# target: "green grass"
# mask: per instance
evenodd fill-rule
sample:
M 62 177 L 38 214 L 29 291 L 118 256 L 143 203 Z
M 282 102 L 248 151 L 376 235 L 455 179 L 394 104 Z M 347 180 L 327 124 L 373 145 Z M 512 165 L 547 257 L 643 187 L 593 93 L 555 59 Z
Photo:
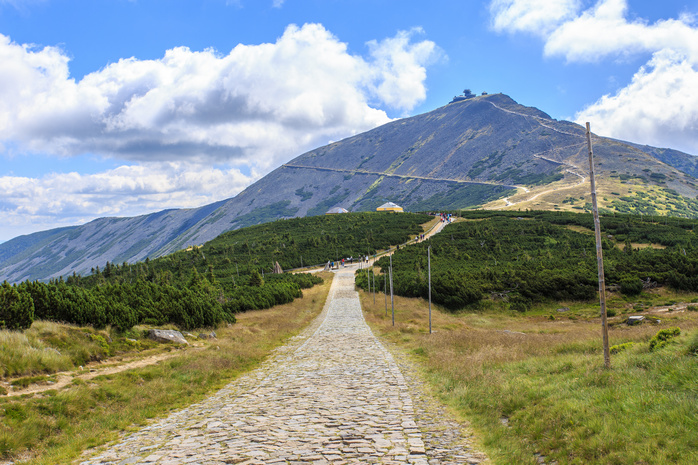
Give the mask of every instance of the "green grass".
M 57 351 L 56 349 L 47 347 L 43 342 L 33 338 L 31 342 L 27 334 L 13 331 L 0 331 L 0 375 L 4 377 L 65 370 L 74 367 L 70 357 Z
M 143 337 L 142 331 L 137 328 L 127 333 L 118 333 L 112 329 L 98 331 L 93 328 L 62 324 L 46 321 L 35 321 L 29 329 L 23 332 L 7 331 L 0 331 L 0 376 L 6 377 L 29 376 L 70 370 L 94 361 L 101 361 L 112 355 L 156 348 L 157 344 Z
M 625 349 L 611 356 L 612 369 L 603 368 L 599 320 L 593 313 L 593 303 L 569 305 L 570 310 L 551 319 L 540 313 L 525 315 L 494 309 L 473 313 L 448 314 L 435 307 L 432 317 L 435 333 L 428 335 L 427 304 L 421 299 L 396 298 L 396 327 L 384 313 L 382 296 L 373 306 L 373 300 L 362 293 L 362 304 L 369 324 L 386 338 L 411 353 L 439 397 L 473 427 L 481 447 L 496 464 L 536 464 L 540 454 L 547 463 L 572 464 L 698 464 L 698 315 L 694 312 L 674 312 L 661 315 L 662 323 L 635 326 L 617 325 L 610 329 L 611 345 L 624 345 Z M 650 351 L 650 341 L 660 330 L 681 327 L 681 334 L 669 339 L 664 347 Z
M 165 416 L 170 412 L 200 400 L 228 383 L 238 375 L 255 367 L 276 347 L 296 334 L 322 310 L 331 282 L 332 274 L 324 274 L 325 283 L 305 291 L 304 297 L 291 303 L 269 309 L 239 314 L 237 323 L 229 327 L 224 326 L 217 329 L 218 340 L 200 341 L 199 347 L 179 351 L 176 356 L 158 364 L 114 374 L 98 376 L 86 382 L 77 378 L 65 389 L 46 391 L 39 395 L 0 398 L 0 460 L 16 457 L 29 457 L 21 463 L 44 465 L 72 462 L 84 450 L 117 438 L 120 432 L 144 425 L 149 419 Z
M 560 355 L 535 357 L 518 362 L 498 364 L 487 371 L 470 377 L 462 384 L 458 378 L 445 378 L 459 387 L 447 395 L 449 402 L 478 423 L 481 429 L 490 428 L 496 431 L 485 440 L 486 447 L 500 449 L 498 442 L 509 443 L 510 453 L 495 453 L 502 463 L 531 463 L 531 453 L 538 452 L 561 463 L 601 464 L 650 463 L 695 463 L 698 459 L 698 419 L 696 413 L 698 366 L 695 360 L 687 360 L 680 348 L 658 354 L 649 354 L 646 347 L 615 355 L 613 369 L 605 370 L 600 366 L 598 353 L 585 355 L 577 352 Z M 504 428 L 497 419 L 507 417 L 510 431 L 495 432 Z M 444 378 L 433 375 L 433 382 L 443 382 Z M 521 438 L 528 447 L 516 447 Z

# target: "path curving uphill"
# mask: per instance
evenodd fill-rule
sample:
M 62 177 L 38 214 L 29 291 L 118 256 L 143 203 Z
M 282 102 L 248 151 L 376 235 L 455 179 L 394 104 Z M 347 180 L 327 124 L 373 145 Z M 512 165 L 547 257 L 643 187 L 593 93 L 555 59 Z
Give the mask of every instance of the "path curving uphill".
M 308 464 L 384 463 L 389 464 L 479 464 L 487 461 L 486 456 L 473 450 L 466 434 L 457 423 L 447 420 L 442 408 L 425 395 L 407 360 L 401 356 L 396 359 L 371 332 L 364 319 L 354 284 L 353 269 L 343 269 L 336 274 L 323 312 L 305 332 L 280 349 L 259 368 L 239 378 L 211 397 L 176 413 L 135 433 L 93 457 L 82 461 L 83 465 L 110 464 Z

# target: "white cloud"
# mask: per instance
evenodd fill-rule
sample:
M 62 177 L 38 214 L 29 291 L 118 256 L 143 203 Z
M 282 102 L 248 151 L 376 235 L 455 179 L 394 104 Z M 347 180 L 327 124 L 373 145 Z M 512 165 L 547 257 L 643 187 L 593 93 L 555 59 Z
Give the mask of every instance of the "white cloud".
M 0 241 L 9 239 L 17 235 L 51 227 L 80 224 L 101 216 L 132 216 L 168 208 L 187 208 L 196 207 L 234 196 L 260 176 L 256 172 L 247 177 L 237 168 L 220 169 L 179 162 L 168 162 L 130 166 L 126 165 L 97 174 L 85 175 L 73 172 L 47 175 L 40 178 L 9 176 L 0 176 L 0 213 L 3 219 L 0 229 Z
M 525 32 L 540 35 L 546 35 L 562 23 L 574 17 L 580 8 L 580 0 L 561 0 L 557 1 L 543 0 L 493 0 L 490 4 L 490 12 L 493 18 L 492 27 L 498 32 Z
M 412 43 L 411 39 L 414 35 L 423 33 L 422 29 L 416 28 L 409 31 L 401 31 L 396 37 L 384 40 L 380 42 L 372 41 L 368 43 L 373 60 L 371 64 L 374 66 L 377 75 L 372 88 L 374 95 L 391 107 L 407 110 L 411 109 L 426 98 L 426 89 L 423 83 L 426 79 L 426 65 L 442 56 L 442 52 L 433 42 L 427 41 Z
M 669 50 L 656 52 L 650 62 L 634 75 L 631 83 L 613 96 L 607 95 L 577 114 L 575 119 L 581 123 L 588 121 L 593 122 L 592 130 L 596 133 L 611 135 L 616 138 L 634 141 L 653 141 L 654 145 L 679 149 L 698 156 L 698 91 L 698 68 L 684 56 Z
M 281 8 L 283 5 L 285 1 L 286 0 L 273 0 L 272 6 L 275 8 Z
M 225 55 L 213 50 L 193 51 L 185 47 L 172 48 L 157 60 L 122 59 L 77 80 L 70 77 L 68 54 L 59 48 L 15 43 L 0 33 L 0 156 L 36 153 L 69 156 L 88 154 L 129 161 L 125 166 L 98 174 L 53 174 L 38 178 L 0 176 L 0 240 L 39 229 L 88 221 L 99 216 L 129 216 L 175 207 L 192 207 L 231 197 L 269 170 L 304 151 L 372 128 L 390 120 L 385 109 L 407 111 L 425 99 L 426 66 L 440 55 L 433 41 L 413 41 L 418 30 L 397 33 L 396 37 L 368 43 L 366 58 L 348 53 L 347 46 L 318 23 L 300 26 L 290 25 L 274 43 L 237 46 Z
M 565 7 L 542 0 L 493 0 L 490 5 L 494 29 L 499 32 L 528 32 L 538 34 L 544 41 L 544 54 L 550 57 L 562 56 L 569 62 L 597 62 L 603 60 L 647 55 L 649 61 L 614 95 L 605 95 L 576 115 L 577 122 L 591 121 L 595 131 L 613 137 L 657 146 L 674 148 L 695 154 L 698 146 L 698 111 L 696 106 L 698 75 L 698 29 L 694 16 L 685 13 L 677 18 L 662 19 L 652 23 L 642 19 L 629 19 L 629 6 L 627 0 L 600 0 L 584 11 L 579 10 L 579 2 L 572 1 L 564 2 Z
M 594 8 L 584 12 L 576 18 L 563 24 L 548 36 L 545 46 L 545 54 L 551 56 L 564 56 L 569 61 L 597 61 L 608 56 L 618 55 L 622 56 L 643 53 L 650 53 L 667 48 L 681 52 L 698 59 L 698 30 L 690 22 L 690 18 L 686 16 L 676 19 L 660 20 L 653 24 L 640 20 L 630 21 L 626 18 L 628 7 L 626 0 L 603 0 L 596 4 Z
M 257 45 L 238 45 L 225 56 L 213 50 L 193 51 L 183 46 L 169 50 L 158 60 L 123 59 L 76 81 L 70 78 L 67 55 L 56 47 L 36 48 L 11 42 L 7 36 L 0 36 L 0 143 L 11 141 L 28 150 L 66 155 L 92 153 L 136 161 L 188 160 L 245 163 L 264 169 L 277 165 L 302 151 L 376 126 L 389 120 L 382 107 L 404 110 L 412 108 L 425 98 L 425 65 L 433 59 L 437 47 L 430 41 L 411 42 L 412 33 L 401 32 L 394 38 L 370 44 L 371 60 L 348 53 L 347 47 L 321 25 L 307 24 L 301 27 L 290 25 L 276 42 Z

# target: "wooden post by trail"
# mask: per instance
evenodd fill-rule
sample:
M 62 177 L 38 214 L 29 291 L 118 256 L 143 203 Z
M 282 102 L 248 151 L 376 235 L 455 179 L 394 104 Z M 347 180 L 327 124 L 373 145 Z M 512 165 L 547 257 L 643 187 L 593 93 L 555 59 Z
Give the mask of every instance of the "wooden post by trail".
M 373 288 L 373 294 L 374 306 L 376 302 L 376 294 L 375 275 L 375 268 L 373 268 L 372 269 Z M 375 256 L 374 258 L 374 267 L 375 267 Z
M 428 249 L 428 282 L 429 288 L 428 292 L 429 304 L 429 332 L 431 335 L 432 331 L 432 327 L 431 304 L 431 278 L 430 255 L 430 251 L 431 247 L 429 244 Z
M 384 275 L 384 291 L 385 309 L 385 316 L 387 317 L 388 314 L 387 309 L 387 284 L 388 276 L 386 275 Z
M 603 262 L 601 232 L 597 201 L 594 170 L 593 153 L 591 140 L 590 123 L 586 122 L 586 133 L 589 156 L 591 192 L 593 211 L 596 244 L 600 308 L 602 327 L 604 362 L 605 368 L 610 368 L 610 360 L 609 341 L 605 289 L 605 280 Z
M 371 291 L 371 285 L 369 271 L 370 273 L 369 268 L 367 263 L 366 273 L 367 279 L 367 287 L 369 295 Z
M 390 286 L 391 302 L 392 322 L 393 327 L 395 324 L 394 304 L 393 287 L 393 283 L 392 262 L 392 254 L 390 257 L 390 268 L 389 272 Z

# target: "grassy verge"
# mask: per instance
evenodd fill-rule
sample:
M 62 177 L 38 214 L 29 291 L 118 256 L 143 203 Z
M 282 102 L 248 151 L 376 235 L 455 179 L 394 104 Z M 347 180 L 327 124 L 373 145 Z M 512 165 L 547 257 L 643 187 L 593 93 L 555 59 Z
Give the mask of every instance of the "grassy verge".
M 119 433 L 144 425 L 147 421 L 200 400 L 225 385 L 238 375 L 255 367 L 275 348 L 296 334 L 321 312 L 331 284 L 332 273 L 322 274 L 325 283 L 304 291 L 304 297 L 289 304 L 268 309 L 239 314 L 237 324 L 216 329 L 218 339 L 208 341 L 201 347 L 183 350 L 180 355 L 154 365 L 109 375 L 99 376 L 87 382 L 78 380 L 65 389 L 49 391 L 42 394 L 17 398 L 0 398 L 0 457 L 24 459 L 23 463 L 38 464 L 70 463 L 85 449 L 96 446 L 117 438 Z
M 616 325 L 611 330 L 611 344 L 634 342 L 612 358 L 612 370 L 603 369 L 599 319 L 590 317 L 594 305 L 570 305 L 570 310 L 550 317 L 544 308 L 527 315 L 489 311 L 478 313 L 448 314 L 435 309 L 432 313 L 434 333 L 428 335 L 428 313 L 426 301 L 396 297 L 396 325 L 392 327 L 390 315 L 386 316 L 383 295 L 375 300 L 362 292 L 362 304 L 369 324 L 388 340 L 411 352 L 424 369 L 427 378 L 444 401 L 460 415 L 470 421 L 477 432 L 481 445 L 496 464 L 537 464 L 540 457 L 547 463 L 572 464 L 646 464 L 665 463 L 690 464 L 698 462 L 698 312 L 677 311 L 661 314 L 661 323 L 636 326 Z M 661 328 L 679 327 L 682 333 L 661 350 L 649 351 L 649 341 Z

